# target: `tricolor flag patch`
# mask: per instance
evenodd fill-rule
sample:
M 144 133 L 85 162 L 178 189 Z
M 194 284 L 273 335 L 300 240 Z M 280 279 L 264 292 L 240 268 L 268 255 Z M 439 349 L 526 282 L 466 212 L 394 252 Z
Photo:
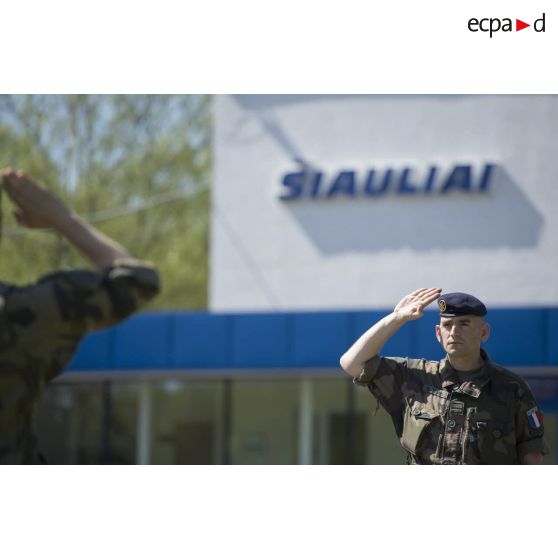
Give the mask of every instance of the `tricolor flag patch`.
M 541 427 L 542 425 L 542 415 L 538 407 L 535 407 L 527 411 L 527 415 L 530 423 L 532 427 L 537 428 Z

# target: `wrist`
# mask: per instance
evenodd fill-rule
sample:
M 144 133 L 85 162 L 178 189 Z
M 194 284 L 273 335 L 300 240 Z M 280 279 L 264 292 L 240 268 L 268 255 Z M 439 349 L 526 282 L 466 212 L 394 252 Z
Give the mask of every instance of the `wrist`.
M 57 213 L 51 217 L 51 227 L 64 236 L 66 236 L 77 228 L 83 228 L 83 222 L 78 215 L 66 207 L 60 209 Z
M 410 319 L 409 316 L 403 314 L 398 311 L 393 311 L 391 315 L 392 321 L 400 326 L 411 320 Z

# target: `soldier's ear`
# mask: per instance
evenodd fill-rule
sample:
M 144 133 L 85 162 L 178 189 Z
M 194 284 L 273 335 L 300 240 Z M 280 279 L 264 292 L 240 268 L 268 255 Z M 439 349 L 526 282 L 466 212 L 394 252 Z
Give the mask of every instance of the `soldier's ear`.
M 442 343 L 441 334 L 440 324 L 436 324 L 435 327 L 435 331 L 436 337 L 439 343 Z
M 481 342 L 483 343 L 487 341 L 489 337 L 490 333 L 490 324 L 486 323 L 483 323 L 482 326 Z

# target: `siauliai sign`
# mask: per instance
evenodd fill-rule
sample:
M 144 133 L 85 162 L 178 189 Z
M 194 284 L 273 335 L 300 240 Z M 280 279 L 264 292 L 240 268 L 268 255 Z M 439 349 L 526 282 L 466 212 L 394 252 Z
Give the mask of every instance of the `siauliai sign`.
M 378 198 L 385 196 L 420 196 L 445 195 L 456 192 L 467 194 L 488 193 L 496 164 L 487 163 L 482 165 L 460 164 L 449 167 L 431 166 L 421 169 L 412 167 L 376 169 L 372 168 L 361 171 L 350 169 L 343 169 L 333 173 L 307 167 L 297 172 L 288 172 L 282 175 L 279 199 L 288 202 L 306 199 Z

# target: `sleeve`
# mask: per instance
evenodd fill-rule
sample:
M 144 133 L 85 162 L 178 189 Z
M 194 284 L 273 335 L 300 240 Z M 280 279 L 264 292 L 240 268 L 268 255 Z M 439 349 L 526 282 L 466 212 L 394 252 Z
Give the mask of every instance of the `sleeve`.
M 80 337 L 92 331 L 113 325 L 125 319 L 138 310 L 160 291 L 159 274 L 151 264 L 132 259 L 120 259 L 103 274 L 88 270 L 59 271 L 45 276 L 34 286 L 29 288 L 27 293 L 28 305 L 51 330 L 60 334 Z
M 526 454 L 536 452 L 544 454 L 549 454 L 548 447 L 543 437 L 544 433 L 544 429 L 542 412 L 538 404 L 526 383 L 520 390 L 516 413 L 517 450 L 520 464 Z
M 392 417 L 400 414 L 401 408 L 403 402 L 402 385 L 406 378 L 408 373 L 407 363 L 409 359 L 394 357 L 382 357 L 377 355 L 364 364 L 361 374 L 353 380 L 355 384 L 368 387 L 378 402 Z

